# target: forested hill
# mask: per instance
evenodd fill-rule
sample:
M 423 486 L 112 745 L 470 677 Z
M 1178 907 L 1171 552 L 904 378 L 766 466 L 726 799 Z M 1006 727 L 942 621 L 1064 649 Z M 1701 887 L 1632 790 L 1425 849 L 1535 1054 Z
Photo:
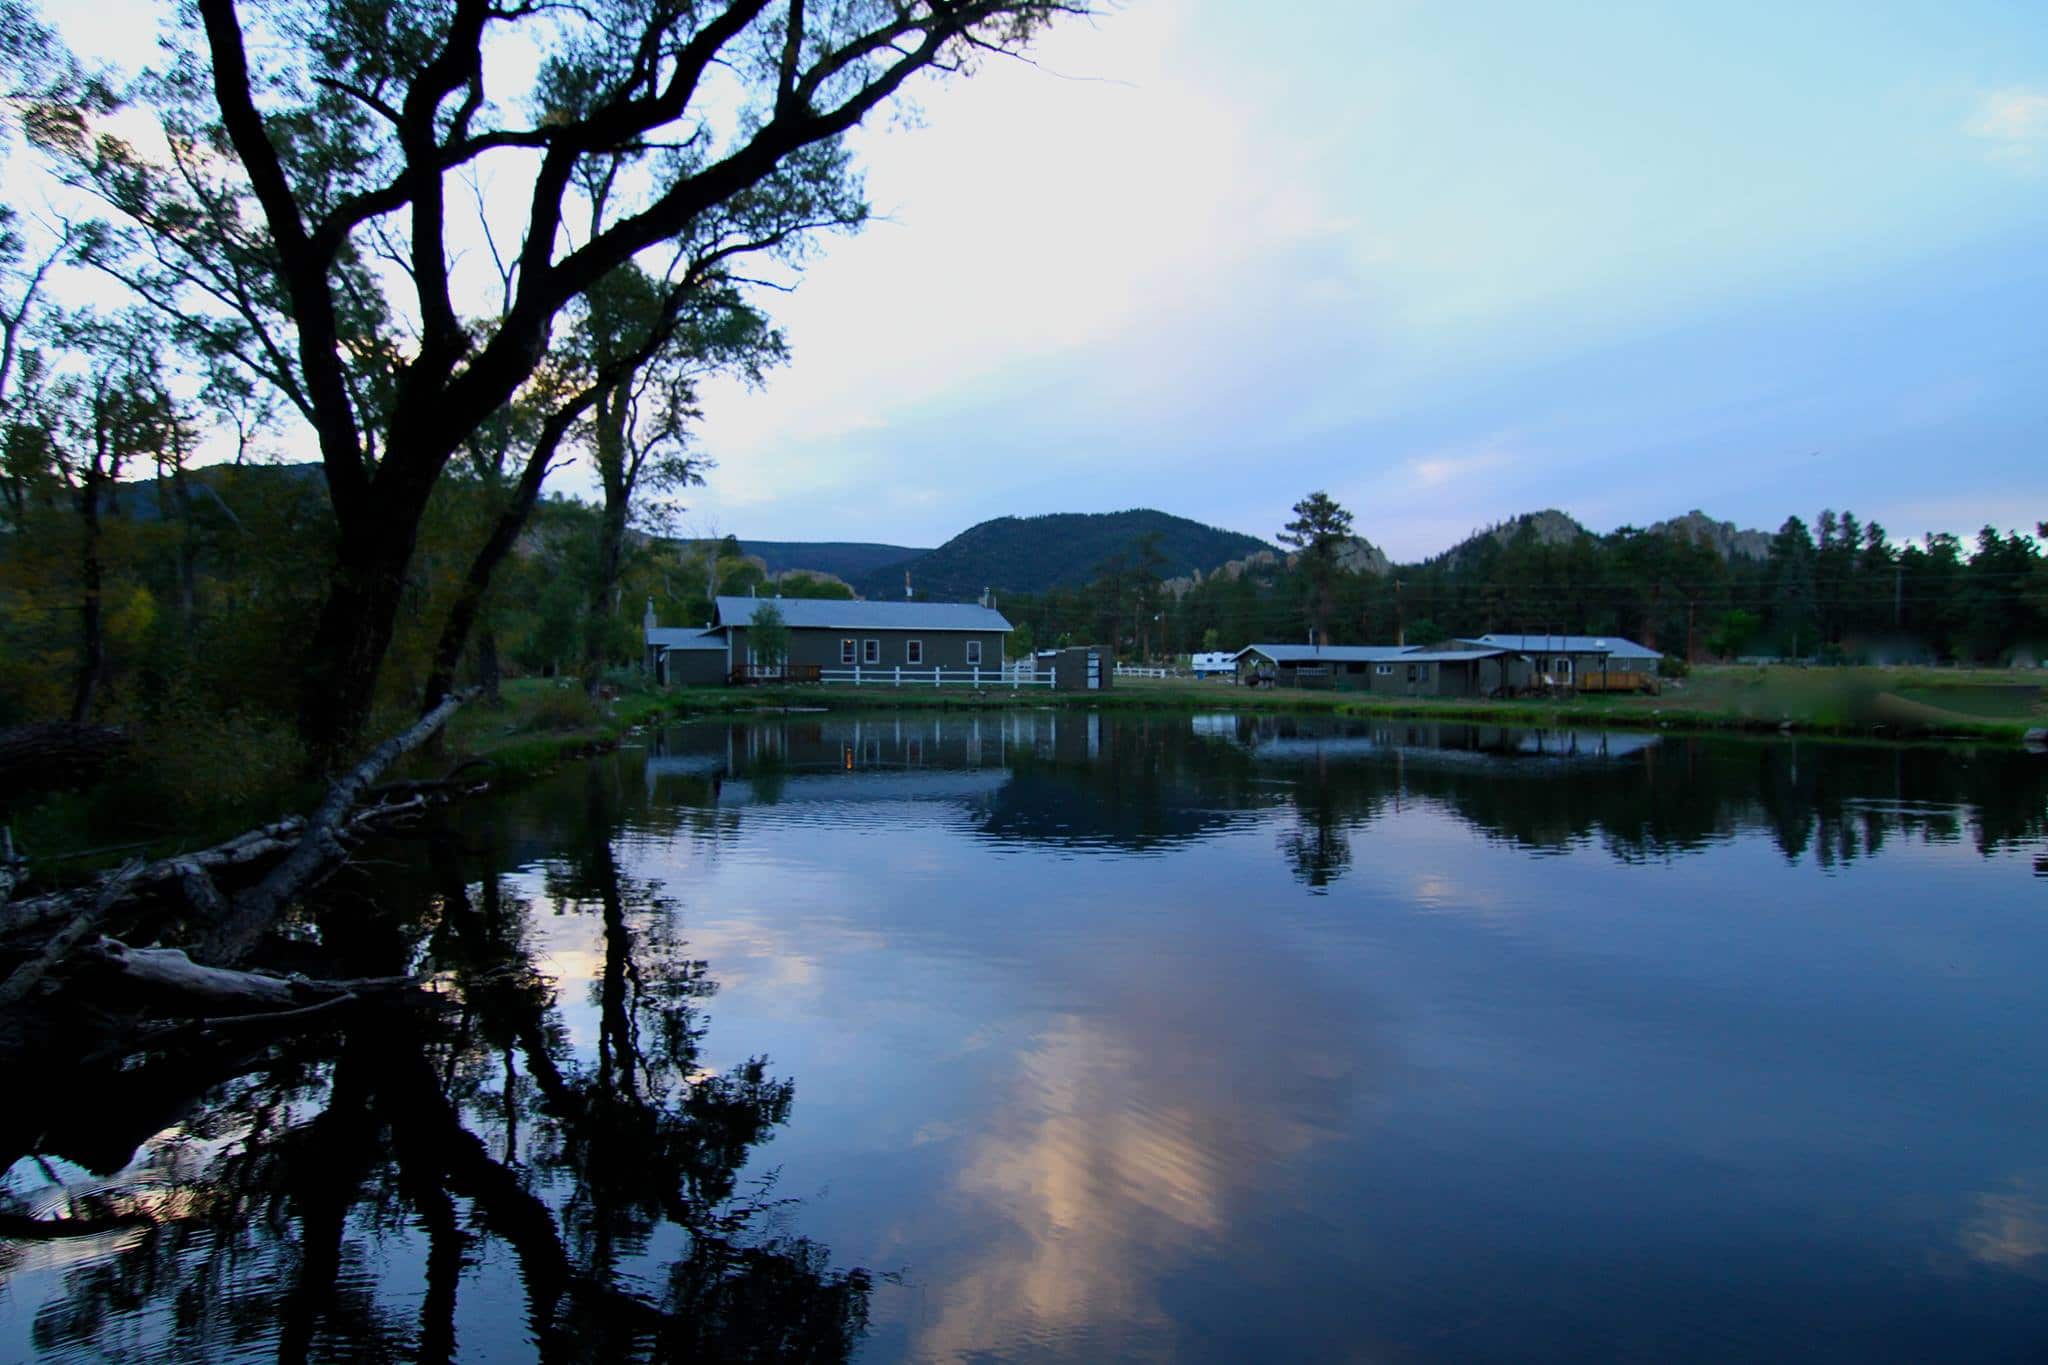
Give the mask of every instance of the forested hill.
M 1063 513 L 1024 518 L 1003 517 L 980 523 L 918 558 L 869 574 L 854 583 L 869 598 L 901 597 L 906 568 L 918 595 L 937 600 L 968 600 L 985 589 L 1033 593 L 1082 585 L 1096 578 L 1105 565 L 1119 559 L 1134 569 L 1149 554 L 1156 556 L 1149 567 L 1162 579 L 1209 571 L 1231 560 L 1273 547 L 1254 538 L 1148 508 L 1098 514 Z
M 903 563 L 932 552 L 928 549 L 873 543 L 849 542 L 790 542 L 746 540 L 740 543 L 742 553 L 762 559 L 770 575 L 792 570 L 807 570 L 831 574 L 851 584 L 894 566 L 899 576 Z

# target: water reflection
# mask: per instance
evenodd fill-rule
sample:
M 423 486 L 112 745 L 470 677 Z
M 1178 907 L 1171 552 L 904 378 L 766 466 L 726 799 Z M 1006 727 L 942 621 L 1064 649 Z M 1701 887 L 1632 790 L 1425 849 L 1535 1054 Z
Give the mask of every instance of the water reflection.
M 443 1004 L 280 1044 L 216 1043 L 117 1074 L 53 1069 L 13 1092 L 68 1096 L 0 1112 L 12 1233 L 79 1233 L 0 1242 L 0 1357 L 540 1359 L 813 1358 L 1524 1358 L 1922 1355 L 2021 1354 L 2044 1343 L 2042 1126 L 2041 920 L 2028 900 L 2048 842 L 2048 765 L 2015 753 L 1219 715 L 1124 717 L 1030 710 L 982 715 L 797 715 L 683 725 L 481 806 L 331 888 L 288 951 L 322 974 L 432 973 Z
M 1880 853 L 1889 838 L 1968 843 L 1983 854 L 2040 840 L 2048 825 L 2048 765 L 2022 752 L 1995 747 L 1871 746 L 1800 740 L 1765 741 L 1312 717 L 1210 715 L 1125 718 L 1047 710 L 950 717 L 847 718 L 827 715 L 681 726 L 657 738 L 645 766 L 646 795 L 654 805 L 726 812 L 752 805 L 826 804 L 842 819 L 907 800 L 948 805 L 985 838 L 1039 844 L 1162 852 L 1244 825 L 1258 813 L 1290 809 L 1296 820 L 1280 837 L 1280 850 L 1303 885 L 1326 889 L 1351 866 L 1354 833 L 1410 804 L 1446 811 L 1482 833 L 1539 854 L 1595 843 L 1625 863 L 1679 857 L 1749 831 L 1767 832 L 1786 859 L 1830 868 Z
M 36 1351 L 207 1360 L 250 1354 L 280 1358 L 629 1360 L 749 1356 L 843 1359 L 863 1330 L 871 1284 L 867 1271 L 834 1269 L 828 1250 L 788 1230 L 795 1207 L 762 1178 L 741 1179 L 752 1151 L 790 1118 L 795 1088 L 757 1057 L 718 1072 L 699 1063 L 713 978 L 681 941 L 679 906 L 621 869 L 613 849 L 617 812 L 608 773 L 590 768 L 581 811 L 558 812 L 535 900 L 525 897 L 489 821 L 381 852 L 409 864 L 345 882 L 323 897 L 307 924 L 329 976 L 427 972 L 440 987 L 436 1009 L 390 1009 L 329 1037 L 251 1048 L 187 1049 L 128 1072 L 71 1076 L 72 1084 L 104 1096 L 88 1115 L 60 1107 L 15 1115 L 5 1156 L 16 1231 L 62 1240 L 13 1245 L 2 1268 L 15 1295 L 28 1275 L 48 1278 L 31 1331 Z M 550 952 L 545 926 L 560 919 L 589 923 L 587 963 Z M 374 890 L 397 904 L 386 914 L 365 899 Z M 83 1216 L 108 1226 L 82 1242 Z

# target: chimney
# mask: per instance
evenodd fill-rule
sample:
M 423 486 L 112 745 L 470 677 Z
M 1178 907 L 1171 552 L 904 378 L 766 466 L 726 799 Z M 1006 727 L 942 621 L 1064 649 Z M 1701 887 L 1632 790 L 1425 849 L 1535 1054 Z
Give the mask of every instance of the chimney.
M 906 601 L 911 600 L 913 595 L 910 570 L 906 568 L 904 576 L 904 597 Z
M 643 620 L 643 629 L 650 631 L 656 628 L 658 624 L 658 620 L 651 595 L 647 599 L 646 611 Z

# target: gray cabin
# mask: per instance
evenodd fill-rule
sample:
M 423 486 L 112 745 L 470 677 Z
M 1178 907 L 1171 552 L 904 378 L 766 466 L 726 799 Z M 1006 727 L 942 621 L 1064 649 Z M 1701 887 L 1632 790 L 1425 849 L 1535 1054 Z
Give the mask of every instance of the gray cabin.
M 1454 643 L 1454 648 L 1498 648 L 1527 658 L 1527 674 L 1516 678 L 1513 687 L 1565 687 L 1584 691 L 1623 690 L 1654 686 L 1660 654 L 1624 637 L 1551 634 L 1493 634 Z
M 751 624 L 761 607 L 772 605 L 783 619 L 788 639 L 786 656 L 772 676 L 815 679 L 823 670 L 1000 670 L 1010 624 L 997 610 L 972 604 L 722 596 L 716 599 L 714 621 L 701 630 L 656 627 L 650 605 L 645 631 L 650 666 L 662 680 L 676 685 L 744 680 L 770 669 L 750 643 Z
M 1325 687 L 1391 696 L 1468 698 L 1493 696 L 1514 685 L 1514 658 L 1504 649 L 1458 642 L 1438 648 L 1390 645 L 1348 646 L 1317 646 L 1285 644 L 1253 644 L 1236 655 L 1241 680 L 1267 680 L 1282 686 Z

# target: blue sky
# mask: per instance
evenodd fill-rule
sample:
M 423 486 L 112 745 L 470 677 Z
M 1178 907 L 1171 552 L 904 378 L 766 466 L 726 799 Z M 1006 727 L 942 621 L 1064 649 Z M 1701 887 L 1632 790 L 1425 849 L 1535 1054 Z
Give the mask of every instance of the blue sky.
M 796 295 L 773 301 L 797 356 L 763 391 L 714 393 L 702 440 L 722 464 L 686 519 L 745 537 L 873 539 L 929 545 L 988 516 L 1149 505 L 1269 537 L 1301 493 L 1325 487 L 1396 557 L 1418 557 L 1516 511 L 1559 505 L 1601 531 L 1698 508 L 1751 526 L 1845 505 L 1903 535 L 2048 518 L 2047 391 L 2048 6 L 2012 4 L 1230 4 L 1140 0 L 1045 42 L 1035 66 L 1007 63 L 920 93 L 921 122 L 858 135 L 880 221 L 859 238 L 832 242 Z
M 1753 527 L 1845 506 L 1903 536 L 2048 518 L 2048 262 L 2048 4 L 1915 0 L 1647 3 L 1117 0 L 1100 19 L 1059 27 L 1029 62 L 993 61 L 971 78 L 917 84 L 918 117 L 884 119 L 854 135 L 880 219 L 858 237 L 828 241 L 795 294 L 765 296 L 796 354 L 762 389 L 709 392 L 700 445 L 720 463 L 681 523 L 695 533 L 934 544 L 989 516 L 1152 506 L 1270 538 L 1299 496 L 1322 487 L 1355 511 L 1359 531 L 1403 560 L 1430 554 L 1507 515 L 1556 505 L 1600 531 L 1697 509 Z M 133 66 L 153 56 L 154 0 L 49 10 L 79 44 Z

